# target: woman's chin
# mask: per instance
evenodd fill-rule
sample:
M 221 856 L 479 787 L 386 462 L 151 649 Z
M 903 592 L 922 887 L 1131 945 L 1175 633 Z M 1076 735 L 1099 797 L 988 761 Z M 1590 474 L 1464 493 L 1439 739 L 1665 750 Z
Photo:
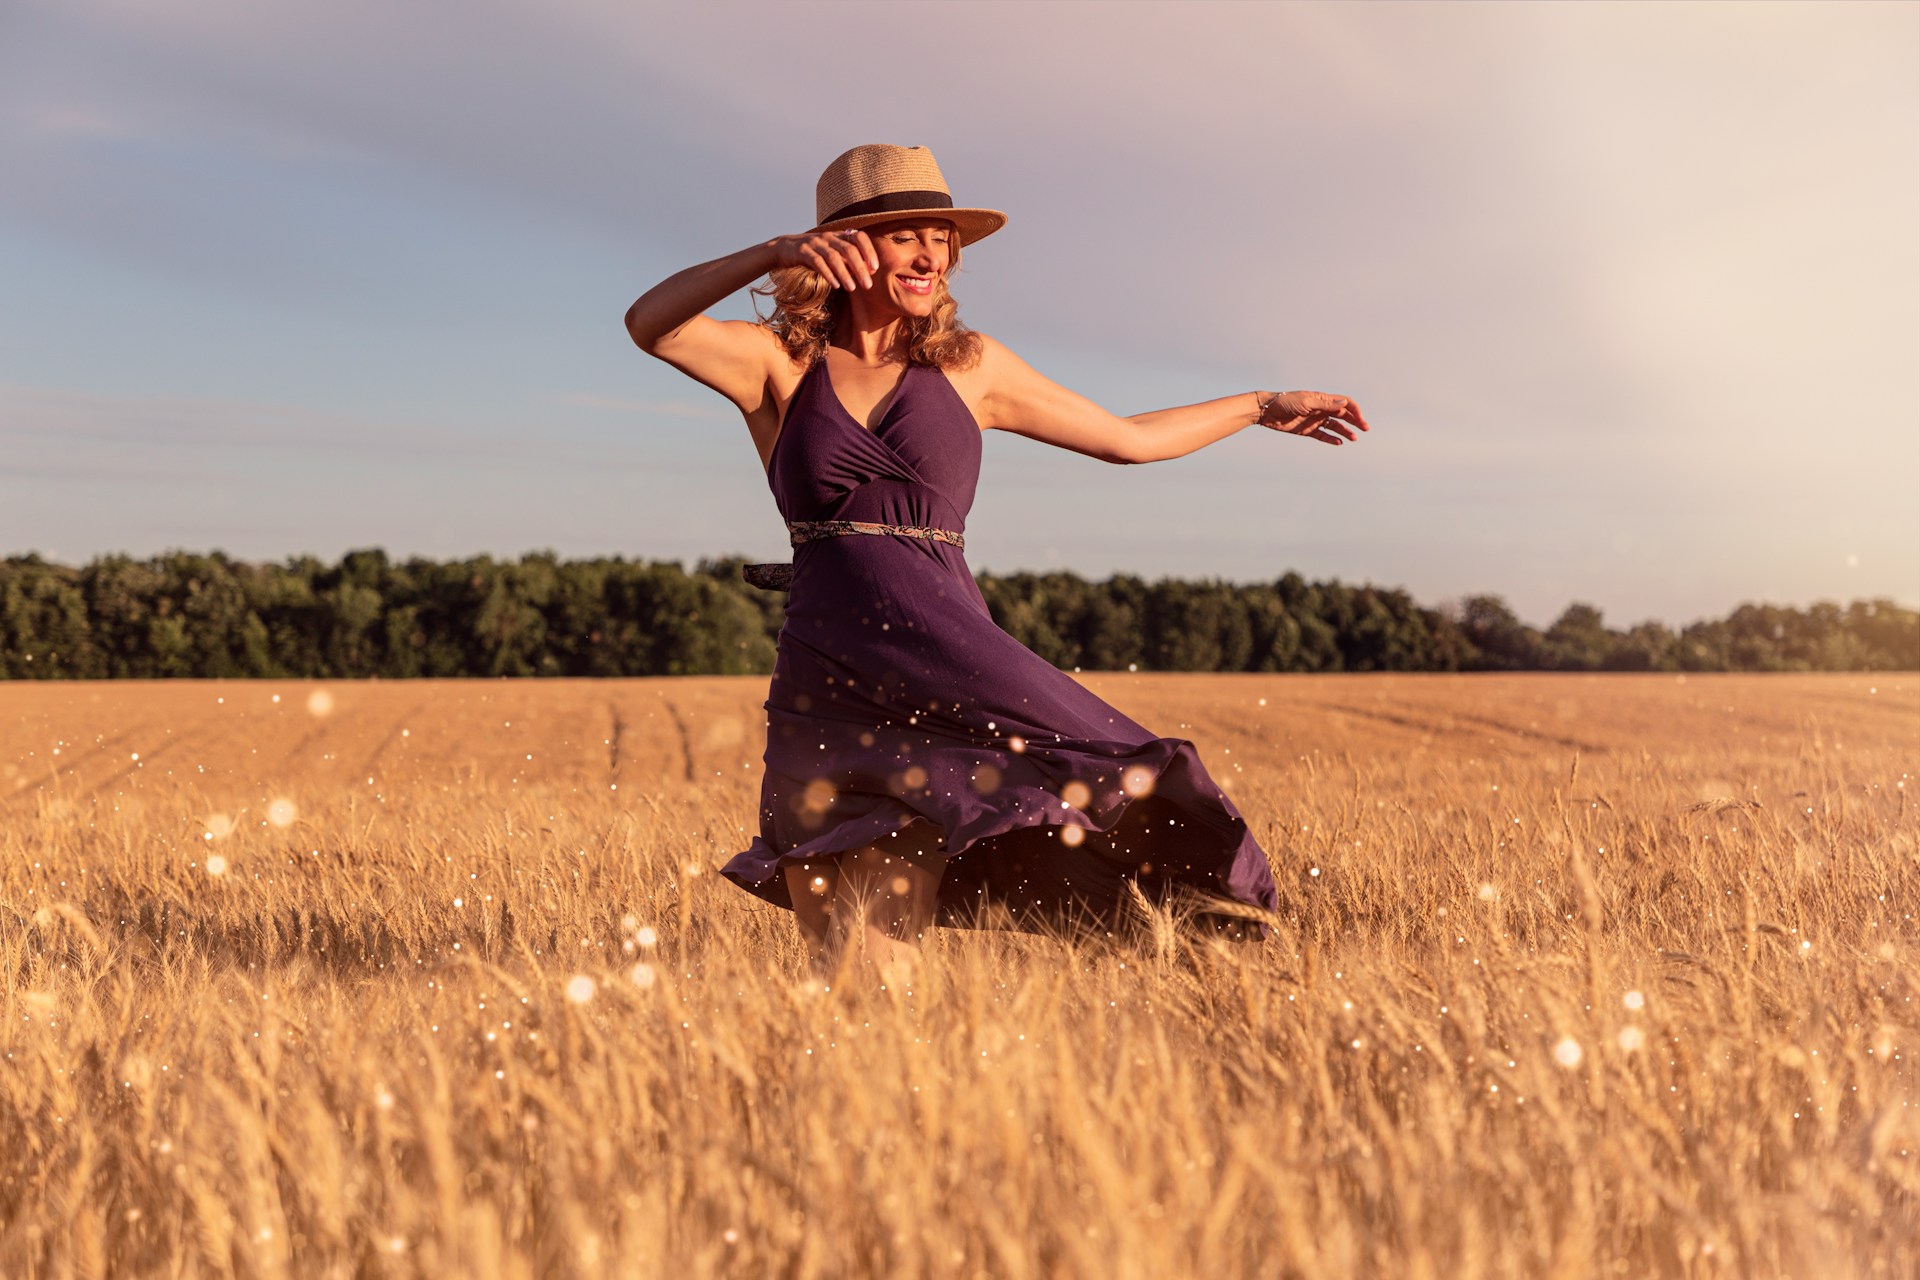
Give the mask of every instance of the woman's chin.
M 939 302 L 933 295 L 919 296 L 907 294 L 875 297 L 870 307 L 881 316 L 890 310 L 897 318 L 913 320 L 929 318 L 935 311 Z

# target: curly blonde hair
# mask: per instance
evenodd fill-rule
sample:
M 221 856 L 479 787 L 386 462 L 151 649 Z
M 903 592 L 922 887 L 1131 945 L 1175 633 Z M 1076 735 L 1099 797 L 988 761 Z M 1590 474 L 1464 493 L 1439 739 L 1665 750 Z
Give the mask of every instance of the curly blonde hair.
M 807 267 L 789 267 L 770 271 L 767 284 L 753 287 L 752 295 L 772 299 L 773 315 L 759 318 L 759 323 L 772 331 L 797 365 L 810 366 L 823 355 L 838 321 L 850 305 L 847 294 L 824 276 Z M 939 367 L 942 371 L 970 369 L 981 357 L 981 336 L 960 324 L 956 303 L 947 287 L 947 276 L 960 265 L 960 244 L 955 236 L 949 270 L 939 278 L 934 308 L 929 316 L 907 318 L 908 364 Z

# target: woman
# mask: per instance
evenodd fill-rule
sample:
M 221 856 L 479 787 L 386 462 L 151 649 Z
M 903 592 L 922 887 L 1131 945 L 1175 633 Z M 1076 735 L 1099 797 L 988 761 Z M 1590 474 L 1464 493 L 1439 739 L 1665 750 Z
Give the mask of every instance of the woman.
M 998 211 L 956 207 L 927 149 L 869 144 L 838 157 L 817 184 L 817 225 L 677 273 L 635 301 L 625 320 L 635 343 L 731 400 L 743 413 L 796 550 L 770 691 L 760 834 L 722 873 L 761 898 L 793 910 L 817 970 L 832 975 L 852 956 L 893 977 L 910 969 L 931 924 L 1007 923 L 1030 928 L 1078 920 L 1117 928 L 1140 896 L 1199 895 L 1216 923 L 1274 908 L 1276 890 L 1263 852 L 1188 740 L 1155 737 L 994 625 L 961 552 L 986 430 L 1005 430 L 1116 464 L 1180 457 L 1254 424 L 1339 446 L 1368 426 L 1351 399 L 1312 392 L 1251 392 L 1123 419 L 1042 377 L 996 340 L 960 327 L 946 279 L 969 247 L 1006 223 Z M 766 274 L 775 311 L 767 322 L 716 321 L 702 312 Z

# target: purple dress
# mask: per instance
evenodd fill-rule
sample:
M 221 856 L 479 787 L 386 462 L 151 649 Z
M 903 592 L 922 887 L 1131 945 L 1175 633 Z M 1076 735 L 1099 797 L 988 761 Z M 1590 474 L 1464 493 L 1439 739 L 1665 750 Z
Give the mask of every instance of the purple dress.
M 1090 911 L 1112 920 L 1124 907 L 1129 879 L 1151 897 L 1183 885 L 1272 911 L 1277 897 L 1268 862 L 1239 811 L 1206 772 L 1193 742 L 1155 736 L 1014 639 L 994 622 L 959 548 L 926 537 L 863 534 L 820 538 L 796 546 L 791 587 L 771 680 L 759 836 L 721 869 L 724 876 L 769 902 L 792 909 L 783 867 L 865 846 L 922 817 L 939 829 L 945 859 L 937 919 L 948 925 L 971 925 L 982 902 L 998 902 L 1022 928 Z M 845 411 L 822 358 L 801 379 L 772 452 L 768 482 L 786 520 L 852 520 L 964 530 L 982 460 L 982 431 L 942 370 L 910 365 L 878 425 L 870 431 Z

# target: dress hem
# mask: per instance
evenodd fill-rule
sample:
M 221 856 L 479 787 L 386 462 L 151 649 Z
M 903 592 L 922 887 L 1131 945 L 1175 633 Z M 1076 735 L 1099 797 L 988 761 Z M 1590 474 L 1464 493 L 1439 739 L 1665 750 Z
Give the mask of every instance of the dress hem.
M 1134 801 L 1157 795 L 1193 817 L 1219 852 L 1219 865 L 1201 882 L 1189 880 L 1190 887 L 1217 894 L 1244 906 L 1272 912 L 1278 906 L 1271 871 L 1244 817 L 1236 813 L 1206 772 L 1196 746 L 1188 739 L 1160 737 L 1103 758 L 1114 779 L 1143 766 L 1151 771 L 1151 785 L 1109 791 L 1106 803 L 1078 809 L 1037 787 L 1014 788 L 1046 799 L 1032 808 L 995 806 L 974 817 L 948 814 L 944 823 L 939 803 L 917 806 L 898 796 L 888 796 L 895 807 L 851 818 L 784 852 L 774 849 L 763 833 L 719 870 L 728 880 L 772 905 L 793 910 L 783 868 L 860 849 L 923 818 L 944 833 L 938 849 L 952 862 L 993 853 L 991 849 L 974 850 L 983 843 L 1027 829 L 1077 827 L 1093 835 L 1108 835 L 1121 825 Z M 1065 758 L 1084 762 L 1086 743 L 1060 743 L 1055 749 Z M 1056 744 L 1035 744 L 1027 750 L 1041 764 Z

